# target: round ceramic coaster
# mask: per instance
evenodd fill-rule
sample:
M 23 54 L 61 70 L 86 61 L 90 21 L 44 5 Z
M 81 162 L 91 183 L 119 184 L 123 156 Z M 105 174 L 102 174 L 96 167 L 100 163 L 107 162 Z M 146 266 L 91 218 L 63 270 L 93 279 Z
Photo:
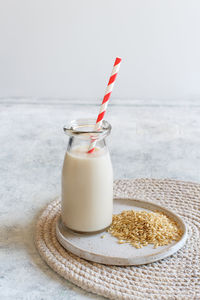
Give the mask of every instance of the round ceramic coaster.
M 200 299 L 200 192 L 200 184 L 168 180 L 138 179 L 139 180 L 119 180 L 115 182 L 114 191 L 115 197 L 120 198 L 133 198 L 155 203 L 165 207 L 178 214 L 185 222 L 188 228 L 188 239 L 186 245 L 174 255 L 162 260 L 147 265 L 122 267 L 118 266 L 109 266 L 88 261 L 78 257 L 64 249 L 57 240 L 56 235 L 56 224 L 60 214 L 60 200 L 55 200 L 47 206 L 38 221 L 35 238 L 37 247 L 44 260 L 60 275 L 86 290 L 106 297 L 112 299 Z
M 120 213 L 125 210 L 144 211 L 150 212 L 155 211 L 163 212 L 176 222 L 182 230 L 183 234 L 180 240 L 172 242 L 171 244 L 154 248 L 153 245 L 148 245 L 139 249 L 136 248 L 127 243 L 119 245 L 118 240 L 105 231 L 100 233 L 87 233 L 83 234 L 74 232 L 64 226 L 61 221 L 61 218 L 58 218 L 56 226 L 56 236 L 65 249 L 82 258 L 95 262 L 111 265 L 138 265 L 150 263 L 168 257 L 180 249 L 186 243 L 187 233 L 186 226 L 181 218 L 172 212 L 162 207 L 152 203 L 134 199 L 120 198 L 122 199 L 114 199 L 114 206 L 113 213 L 116 214 Z

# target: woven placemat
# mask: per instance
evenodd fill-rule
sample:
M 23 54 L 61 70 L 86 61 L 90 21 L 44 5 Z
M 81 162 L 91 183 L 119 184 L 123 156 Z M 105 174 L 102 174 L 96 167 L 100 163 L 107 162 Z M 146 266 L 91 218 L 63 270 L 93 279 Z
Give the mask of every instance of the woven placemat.
M 57 241 L 55 231 L 55 225 L 60 213 L 60 200 L 55 200 L 47 206 L 37 222 L 35 241 L 40 254 L 50 267 L 59 274 L 76 285 L 88 291 L 113 299 L 200 299 L 200 184 L 169 180 L 141 179 L 135 180 L 121 180 L 115 181 L 114 188 L 114 193 L 115 197 L 132 197 L 156 203 L 165 206 L 180 215 L 184 220 L 188 227 L 188 240 L 185 246 L 174 255 L 158 262 L 142 266 L 120 267 L 102 265 L 84 260 L 66 251 Z

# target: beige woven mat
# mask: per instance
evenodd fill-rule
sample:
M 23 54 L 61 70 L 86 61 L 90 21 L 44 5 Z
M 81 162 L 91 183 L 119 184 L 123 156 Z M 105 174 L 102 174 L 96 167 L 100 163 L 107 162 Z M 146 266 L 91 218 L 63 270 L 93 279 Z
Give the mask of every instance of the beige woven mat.
M 148 265 L 127 267 L 118 267 L 102 265 L 81 259 L 65 250 L 58 242 L 55 235 L 55 224 L 60 212 L 60 203 L 58 199 L 48 205 L 38 220 L 36 232 L 36 245 L 41 255 L 50 267 L 63 277 L 84 289 L 111 299 L 200 299 L 200 184 L 168 180 L 139 179 L 137 180 L 119 180 L 115 182 L 114 191 L 116 197 L 133 197 L 156 203 L 167 207 L 180 215 L 186 222 L 188 226 L 189 236 L 186 246 L 169 258 Z

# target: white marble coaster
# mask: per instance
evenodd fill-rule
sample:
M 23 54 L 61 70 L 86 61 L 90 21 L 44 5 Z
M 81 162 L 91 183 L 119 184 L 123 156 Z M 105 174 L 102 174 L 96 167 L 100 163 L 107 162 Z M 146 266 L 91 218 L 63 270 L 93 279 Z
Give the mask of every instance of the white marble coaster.
M 165 246 L 160 246 L 155 249 L 154 250 L 153 245 L 148 245 L 142 248 L 137 249 L 129 244 L 119 244 L 117 239 L 107 232 L 91 234 L 89 233 L 76 233 L 66 228 L 62 223 L 60 218 L 58 219 L 56 227 L 56 235 L 58 240 L 65 249 L 78 256 L 87 260 L 103 264 L 114 265 L 140 265 L 154 262 L 167 257 L 173 254 L 181 248 L 185 244 L 187 237 L 187 229 L 183 220 L 173 212 L 158 205 L 140 200 L 130 199 L 118 199 L 120 198 L 114 200 L 114 214 L 122 212 L 124 210 L 136 210 L 155 211 L 155 210 L 164 212 L 167 215 L 175 220 L 183 231 L 183 234 L 180 240 Z

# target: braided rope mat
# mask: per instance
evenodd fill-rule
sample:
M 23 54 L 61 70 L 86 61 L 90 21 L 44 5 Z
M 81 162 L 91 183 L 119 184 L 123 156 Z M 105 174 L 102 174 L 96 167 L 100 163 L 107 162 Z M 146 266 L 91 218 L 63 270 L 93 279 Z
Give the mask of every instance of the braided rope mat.
M 48 205 L 37 222 L 35 241 L 40 254 L 50 267 L 59 274 L 76 285 L 86 290 L 106 297 L 112 299 L 200 299 L 200 184 L 169 180 L 141 179 L 134 180 L 121 180 L 115 181 L 114 188 L 114 193 L 115 197 L 132 197 L 149 201 L 162 205 L 172 210 L 180 215 L 184 219 L 188 226 L 188 240 L 186 245 L 174 255 L 158 262 L 140 266 L 122 267 L 101 265 L 84 260 L 68 252 L 58 243 L 55 233 L 55 227 L 56 221 L 60 213 L 60 200 L 55 200 Z

